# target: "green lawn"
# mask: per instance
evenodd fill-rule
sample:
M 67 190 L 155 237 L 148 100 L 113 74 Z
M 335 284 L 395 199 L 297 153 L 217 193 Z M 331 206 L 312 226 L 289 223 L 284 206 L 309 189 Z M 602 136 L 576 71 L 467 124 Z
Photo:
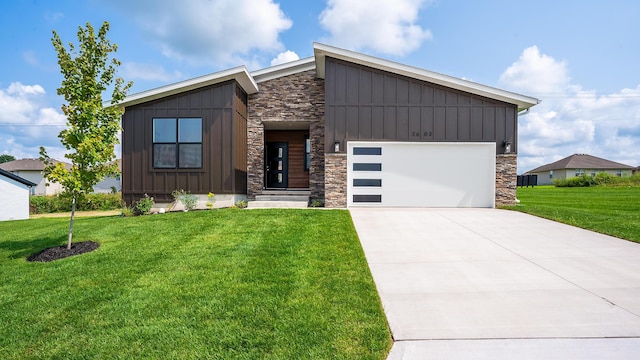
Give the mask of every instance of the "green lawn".
M 102 245 L 94 252 L 49 263 L 27 263 L 25 258 L 38 250 L 65 243 L 69 219 L 59 218 L 35 219 L 0 223 L 0 359 L 45 358 L 86 358 L 277 359 L 384 359 L 393 344 L 378 296 L 348 212 L 312 210 L 252 210 L 226 209 L 125 218 L 118 217 L 80 218 L 75 221 L 74 241 L 93 240 Z
M 575 187 L 569 188 L 565 187 L 542 186 L 533 188 L 518 188 L 517 197 L 520 201 L 519 205 L 506 208 L 524 212 L 606 234 L 633 241 L 640 242 L 640 187 Z

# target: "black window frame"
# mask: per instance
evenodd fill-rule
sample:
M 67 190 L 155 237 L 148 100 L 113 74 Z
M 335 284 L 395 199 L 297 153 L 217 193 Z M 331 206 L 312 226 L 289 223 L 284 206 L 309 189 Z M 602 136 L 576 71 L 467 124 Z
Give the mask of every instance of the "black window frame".
M 185 169 L 203 169 L 203 136 L 204 132 L 203 125 L 203 117 L 154 117 L 152 120 L 152 165 L 153 169 L 158 170 Z M 192 141 L 180 141 L 180 120 L 200 120 L 200 142 Z M 175 141 L 171 142 L 167 141 L 155 141 L 156 120 L 173 120 L 175 123 Z M 199 166 L 182 166 L 180 159 L 180 149 L 181 145 L 199 145 L 200 149 L 199 150 Z M 157 166 L 156 159 L 156 145 L 174 145 L 173 166 Z

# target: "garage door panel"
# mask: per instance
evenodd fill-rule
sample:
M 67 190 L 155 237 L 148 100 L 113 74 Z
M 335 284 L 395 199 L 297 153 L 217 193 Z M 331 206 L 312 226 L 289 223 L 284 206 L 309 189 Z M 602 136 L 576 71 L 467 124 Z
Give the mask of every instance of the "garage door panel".
M 397 142 L 348 142 L 348 206 L 434 207 L 493 207 L 495 202 L 495 143 L 419 143 Z

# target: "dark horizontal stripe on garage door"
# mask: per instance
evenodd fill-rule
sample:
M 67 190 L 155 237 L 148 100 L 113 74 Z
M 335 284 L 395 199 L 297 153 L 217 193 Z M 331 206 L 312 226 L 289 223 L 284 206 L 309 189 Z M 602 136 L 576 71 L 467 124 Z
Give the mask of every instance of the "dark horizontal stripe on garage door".
M 353 186 L 356 187 L 381 187 L 382 185 L 382 180 L 380 179 L 353 179 Z
M 356 203 L 381 203 L 381 195 L 353 195 L 353 202 Z
M 353 171 L 381 171 L 382 169 L 382 164 L 378 163 L 354 163 L 353 166 Z
M 382 153 L 382 148 L 380 147 L 354 147 L 353 150 L 353 155 L 381 155 Z

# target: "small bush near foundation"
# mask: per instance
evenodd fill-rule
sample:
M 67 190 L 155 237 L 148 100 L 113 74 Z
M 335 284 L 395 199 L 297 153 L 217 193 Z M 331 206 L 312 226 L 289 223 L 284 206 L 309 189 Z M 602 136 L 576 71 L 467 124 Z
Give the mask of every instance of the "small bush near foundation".
M 143 198 L 140 199 L 135 203 L 134 208 L 134 215 L 144 215 L 149 214 L 154 203 L 154 199 L 146 194 L 145 194 Z
M 235 203 L 235 207 L 243 209 L 247 207 L 248 205 L 248 204 L 247 200 L 240 200 Z

